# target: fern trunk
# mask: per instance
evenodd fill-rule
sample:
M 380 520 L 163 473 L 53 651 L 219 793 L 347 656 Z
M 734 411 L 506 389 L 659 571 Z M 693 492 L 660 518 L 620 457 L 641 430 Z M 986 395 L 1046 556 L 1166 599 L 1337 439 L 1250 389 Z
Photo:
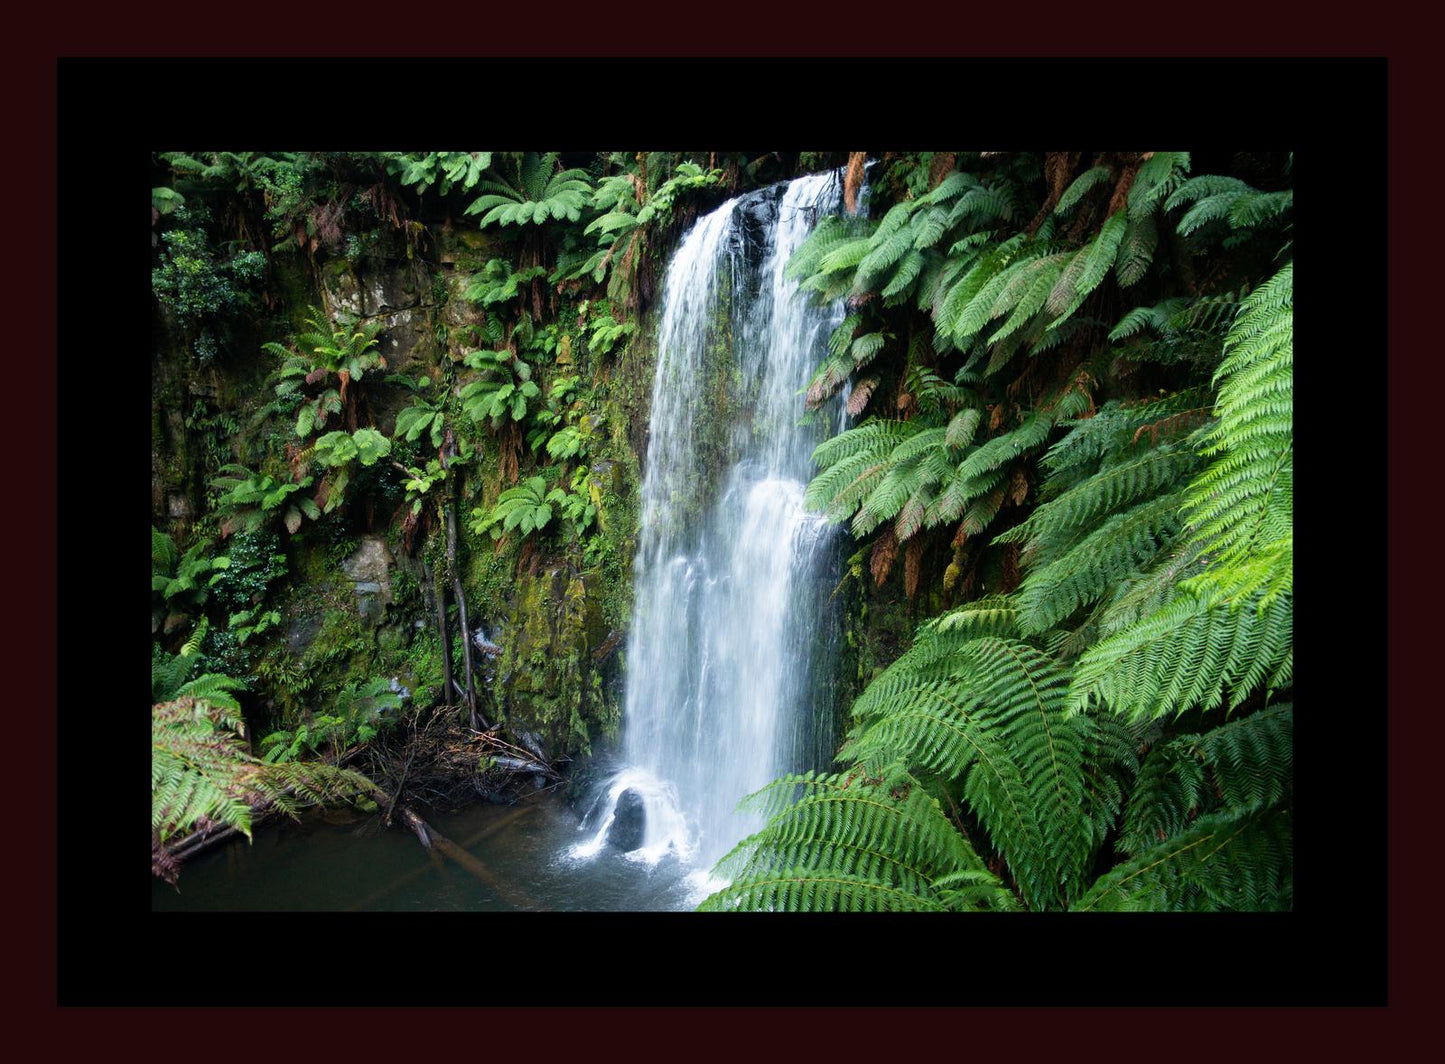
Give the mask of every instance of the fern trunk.
M 464 688 L 465 698 L 469 711 L 469 723 L 473 731 L 479 730 L 478 715 L 471 649 L 471 638 L 464 589 L 457 560 L 456 506 L 454 502 L 446 506 L 447 552 L 447 565 L 452 577 L 458 608 L 458 619 L 462 634 L 462 649 L 465 684 Z
M 454 684 L 452 665 L 451 642 L 448 629 L 446 614 L 446 589 L 442 574 L 434 569 L 433 574 L 433 583 L 437 609 L 437 627 L 440 643 L 443 678 L 443 703 L 449 705 Z

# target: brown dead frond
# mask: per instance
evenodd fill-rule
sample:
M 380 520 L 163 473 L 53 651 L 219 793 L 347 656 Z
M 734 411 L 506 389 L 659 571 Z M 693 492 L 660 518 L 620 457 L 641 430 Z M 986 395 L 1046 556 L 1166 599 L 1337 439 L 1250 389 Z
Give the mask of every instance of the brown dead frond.
M 930 165 L 928 186 L 930 190 L 935 189 L 955 167 L 956 161 L 956 152 L 941 152 L 934 155 Z
M 1125 165 L 1121 176 L 1114 189 L 1105 216 L 1110 216 L 1126 206 L 1129 192 L 1140 165 L 1144 162 L 1144 157 L 1139 157 Z
M 898 549 L 898 539 L 891 523 L 879 537 L 875 543 L 870 556 L 870 571 L 875 581 L 875 586 L 881 587 L 891 571 Z
M 1009 497 L 1016 506 L 1022 504 L 1027 494 L 1028 488 L 1027 479 L 1022 468 L 1016 468 L 1013 473 L 1010 486 Z
M 506 421 L 498 432 L 499 452 L 499 474 L 503 482 L 508 485 L 516 485 L 519 474 L 519 466 L 523 443 L 520 425 L 514 421 Z
M 871 376 L 859 382 L 853 389 L 849 396 L 846 406 L 847 413 L 852 417 L 857 418 L 866 407 L 869 400 L 879 384 L 879 377 Z
M 1031 237 L 1053 210 L 1069 183 L 1081 156 L 1080 152 L 1045 152 L 1044 175 L 1049 192 L 1039 211 L 1026 228 Z
M 919 582 L 924 541 L 921 537 L 913 537 L 908 542 L 905 552 L 905 592 L 910 601 L 916 596 Z
M 865 173 L 866 152 L 851 152 L 849 158 L 844 179 L 844 202 L 846 211 L 850 215 L 856 215 L 858 210 L 858 194 L 861 188 Z
M 1001 589 L 1004 594 L 1012 593 L 1018 586 L 1020 582 L 1020 574 L 1018 562 L 1019 554 L 1019 546 L 1015 543 L 1009 543 L 1004 546 L 1001 563 L 1003 585 Z
M 1179 412 L 1152 423 L 1140 426 L 1133 435 L 1131 443 L 1137 443 L 1143 434 L 1149 432 L 1152 443 L 1157 445 L 1161 435 L 1168 437 L 1196 427 L 1204 422 L 1210 415 L 1212 407 L 1201 407 Z

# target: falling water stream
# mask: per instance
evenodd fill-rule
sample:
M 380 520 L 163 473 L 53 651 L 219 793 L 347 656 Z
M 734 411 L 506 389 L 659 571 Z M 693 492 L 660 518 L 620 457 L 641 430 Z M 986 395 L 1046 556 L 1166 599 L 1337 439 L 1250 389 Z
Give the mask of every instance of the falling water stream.
M 690 867 L 698 898 L 719 884 L 707 876 L 716 861 L 762 822 L 736 810 L 740 799 L 780 775 L 827 760 L 829 709 L 810 677 L 829 650 L 830 631 L 824 615 L 834 560 L 827 521 L 802 506 L 814 448 L 838 414 L 830 408 L 804 419 L 802 392 L 825 354 L 828 335 L 841 319 L 843 307 L 815 308 L 785 273 L 785 264 L 822 215 L 837 209 L 841 186 L 836 172 L 808 176 L 729 201 L 697 222 L 684 239 L 666 273 L 644 477 L 633 618 L 628 645 L 623 761 L 584 823 L 573 857 L 588 858 L 606 847 L 622 802 L 643 812 L 641 835 L 627 857 L 652 865 L 671 857 Z
M 736 811 L 739 800 L 785 772 L 825 766 L 831 756 L 836 625 L 828 604 L 837 579 L 837 543 L 822 517 L 802 507 L 815 444 L 841 427 L 841 399 L 805 419 L 802 393 L 844 308 L 815 308 L 784 274 L 785 264 L 819 218 L 839 207 L 841 174 L 811 175 L 731 200 L 698 221 L 682 240 L 665 277 L 644 477 L 633 617 L 627 648 L 623 742 L 615 773 L 602 785 L 581 825 L 555 794 L 540 793 L 513 811 L 483 804 L 435 819 L 434 825 L 499 875 L 495 890 L 430 858 L 406 832 L 378 832 L 373 822 L 335 826 L 316 816 L 259 833 L 254 846 L 237 841 L 187 863 L 181 894 L 155 879 L 153 909 L 657 910 L 691 908 L 719 884 L 708 876 L 718 859 L 761 823 Z M 624 846 L 616 829 L 630 807 L 643 815 Z

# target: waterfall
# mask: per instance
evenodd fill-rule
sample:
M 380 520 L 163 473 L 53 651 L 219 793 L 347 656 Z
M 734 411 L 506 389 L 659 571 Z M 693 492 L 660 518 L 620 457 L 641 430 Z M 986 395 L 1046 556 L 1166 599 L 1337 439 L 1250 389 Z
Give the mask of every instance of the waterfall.
M 812 175 L 730 200 L 693 225 L 666 271 L 644 476 L 633 618 L 627 647 L 623 762 L 582 827 L 590 838 L 573 852 L 588 857 L 605 846 L 629 790 L 628 809 L 640 808 L 644 817 L 628 840 L 629 858 L 654 863 L 672 853 L 693 868 L 700 884 L 713 863 L 762 822 L 734 811 L 740 799 L 784 773 L 822 765 L 831 754 L 831 706 L 826 683 L 832 629 L 826 606 L 837 575 L 833 533 L 822 516 L 803 509 L 804 489 L 812 473 L 811 451 L 842 416 L 832 405 L 805 419 L 802 391 L 827 352 L 827 337 L 843 316 L 842 304 L 817 309 L 784 274 L 785 264 L 821 216 L 839 209 L 841 173 Z

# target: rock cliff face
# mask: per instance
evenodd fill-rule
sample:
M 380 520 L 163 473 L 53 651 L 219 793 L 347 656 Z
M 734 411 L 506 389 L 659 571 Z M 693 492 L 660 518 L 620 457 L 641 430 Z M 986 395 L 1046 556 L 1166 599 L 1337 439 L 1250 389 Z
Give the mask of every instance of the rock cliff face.
M 506 486 L 495 438 L 485 437 L 475 474 L 468 477 L 457 507 L 460 565 L 484 715 L 551 759 L 583 756 L 618 732 L 623 635 L 629 609 L 639 458 L 633 446 L 644 442 L 652 360 L 645 336 L 603 358 L 587 355 L 576 306 L 551 293 L 538 327 L 553 324 L 565 339 L 552 365 L 536 366 L 542 388 L 558 375 L 590 378 L 596 437 L 582 491 L 597 513 L 589 555 L 575 537 L 491 540 L 468 529 L 472 509 L 490 507 Z M 286 419 L 255 423 L 273 390 L 266 378 L 277 364 L 259 345 L 294 334 L 308 306 L 383 327 L 378 345 L 387 365 L 362 387 L 357 419 L 389 436 L 413 393 L 381 381 L 390 373 L 457 384 L 475 375 L 461 364 L 463 354 L 487 345 L 472 330 L 486 322 L 485 311 L 462 294 L 499 248 L 483 235 L 442 225 L 421 252 L 396 239 L 356 259 L 276 255 L 279 295 L 218 358 L 198 359 L 189 329 L 159 304 L 154 307 L 152 374 L 152 524 L 186 544 L 210 537 L 216 554 L 225 554 L 238 540 L 222 536 L 209 481 L 229 461 L 264 471 L 275 464 Z M 435 634 L 436 590 L 445 559 L 445 528 L 439 520 L 405 535 L 402 474 L 382 463 L 361 492 L 354 486 L 344 509 L 289 536 L 279 529 L 289 567 L 286 577 L 257 589 L 256 601 L 281 610 L 284 621 L 230 664 L 244 663 L 261 704 L 275 713 L 321 709 L 327 691 L 368 677 L 393 676 L 423 701 L 441 693 L 440 648 Z M 420 466 L 438 455 L 424 436 L 405 457 Z M 453 613 L 454 671 L 461 675 L 460 633 Z

